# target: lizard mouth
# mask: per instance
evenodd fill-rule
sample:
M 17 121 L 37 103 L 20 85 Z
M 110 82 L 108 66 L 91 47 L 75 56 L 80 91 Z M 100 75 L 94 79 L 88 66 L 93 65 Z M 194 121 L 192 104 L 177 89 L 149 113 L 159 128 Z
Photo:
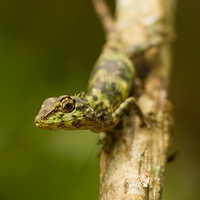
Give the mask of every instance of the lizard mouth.
M 89 125 L 78 124 L 74 124 L 69 126 L 65 126 L 64 123 L 48 122 L 45 121 L 45 122 L 40 119 L 35 119 L 35 121 L 34 122 L 37 127 L 42 129 L 49 130 L 56 130 L 60 129 L 69 130 L 90 130 L 97 133 L 101 131 L 101 130 L 102 129 L 97 126 L 96 127 L 93 125 L 87 124 Z
M 35 120 L 34 122 L 35 124 L 38 128 L 48 129 L 50 128 L 48 128 L 43 124 L 45 123 L 39 122 Z
M 54 130 L 59 129 L 59 127 L 55 122 L 51 122 L 47 123 L 49 122 L 44 122 L 37 120 L 34 121 L 34 122 L 37 127 L 40 128 L 48 130 Z

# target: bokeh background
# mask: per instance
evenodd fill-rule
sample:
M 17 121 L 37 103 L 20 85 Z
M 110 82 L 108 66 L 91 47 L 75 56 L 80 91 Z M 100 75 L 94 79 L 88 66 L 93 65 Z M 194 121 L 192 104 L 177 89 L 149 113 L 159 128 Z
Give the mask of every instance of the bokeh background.
M 0 90 L 1 94 L 0 103 L 0 200 L 46 200 L 93 200 L 98 198 L 98 186 L 99 162 L 96 156 L 100 147 L 96 144 L 99 136 L 89 131 L 53 131 L 41 130 L 34 125 L 33 121 L 44 99 L 53 96 L 59 96 L 63 94 L 72 94 L 87 90 L 87 83 L 92 66 L 97 58 L 104 40 L 103 32 L 89 0 L 45 0 L 41 1 L 29 0 L 9 0 L 0 2 Z M 200 43 L 199 37 L 200 33 L 200 1 L 181 0 L 178 4 L 176 22 L 176 26 L 178 38 L 173 47 L 174 59 L 171 77 L 170 98 L 174 104 L 174 113 L 176 124 L 174 131 L 174 139 L 171 151 L 180 150 L 180 159 L 168 165 L 163 196 L 163 200 L 194 200 L 199 199 L 200 179 L 200 144 L 200 121 L 199 113 L 200 93 L 199 89 L 200 77 L 199 57 Z M 115 1 L 109 1 L 112 8 Z

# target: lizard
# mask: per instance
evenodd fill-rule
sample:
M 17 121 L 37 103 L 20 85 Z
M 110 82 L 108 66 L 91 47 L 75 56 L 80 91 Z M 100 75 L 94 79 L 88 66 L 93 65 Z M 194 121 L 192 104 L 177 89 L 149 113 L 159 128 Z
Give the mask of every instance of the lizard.
M 87 95 L 83 92 L 73 96 L 67 95 L 63 95 L 59 97 L 53 97 L 49 98 L 44 101 L 38 114 L 35 119 L 36 126 L 43 129 L 54 130 L 60 129 L 71 130 L 82 130 L 87 129 L 96 132 L 100 132 L 114 129 L 121 120 L 125 113 L 133 108 L 136 114 L 140 117 L 142 125 L 145 125 L 145 118 L 135 98 L 130 95 L 133 85 L 133 80 L 136 75 L 136 71 L 132 61 L 130 58 L 130 51 L 129 53 L 125 50 L 122 42 L 121 42 L 119 34 L 115 26 L 114 20 L 109 9 L 103 0 L 92 0 L 97 13 L 101 20 L 107 36 L 107 41 L 100 56 L 95 64 L 89 80 Z M 132 54 L 143 51 L 155 45 L 151 43 L 147 43 L 143 46 L 133 48 Z

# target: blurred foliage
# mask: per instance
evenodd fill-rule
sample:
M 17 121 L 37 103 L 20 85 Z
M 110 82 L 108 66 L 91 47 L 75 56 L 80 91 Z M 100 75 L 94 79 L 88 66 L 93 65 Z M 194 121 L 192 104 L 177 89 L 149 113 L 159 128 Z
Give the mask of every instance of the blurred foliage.
M 51 96 L 59 96 L 63 94 L 73 94 L 82 91 L 86 91 L 88 78 L 92 67 L 101 49 L 104 39 L 103 32 L 94 12 L 90 1 L 75 0 L 71 1 L 57 0 L 59 1 L 47 0 L 41 1 L 9 0 L 0 2 L 0 58 L 1 62 L 0 85 L 1 96 L 0 135 L 0 200 L 42 200 L 46 199 L 51 200 L 57 199 L 62 200 L 68 199 L 72 200 L 97 199 L 98 195 L 98 186 L 99 162 L 96 156 L 99 148 L 96 144 L 99 136 L 88 131 L 50 131 L 37 129 L 33 122 L 43 100 Z M 199 20 L 200 2 L 196 1 L 183 0 L 179 2 L 177 16 L 177 29 L 178 39 L 174 46 L 174 61 L 171 79 L 170 98 L 173 102 L 176 124 L 174 131 L 174 140 L 172 150 L 180 150 L 180 160 L 168 165 L 163 199 L 182 200 L 199 198 L 198 194 L 200 174 L 199 169 L 200 160 L 199 153 L 199 106 L 200 99 L 199 84 L 199 75 L 200 71 L 198 59 L 200 27 Z M 112 6 L 114 1 L 110 1 Z

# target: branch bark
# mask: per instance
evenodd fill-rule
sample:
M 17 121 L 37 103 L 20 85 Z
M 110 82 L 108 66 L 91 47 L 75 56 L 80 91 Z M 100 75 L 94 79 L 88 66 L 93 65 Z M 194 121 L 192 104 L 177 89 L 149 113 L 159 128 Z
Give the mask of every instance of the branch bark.
M 138 118 L 132 112 L 130 115 L 124 116 L 122 129 L 114 132 L 102 133 L 101 135 L 104 141 L 100 157 L 100 181 L 99 200 L 141 200 L 152 199 L 157 200 L 161 199 L 167 160 L 171 137 L 171 105 L 167 99 L 167 91 L 171 61 L 169 38 L 168 36 L 162 46 L 150 49 L 142 55 L 133 58 L 133 61 L 138 71 L 138 75 L 143 86 L 142 91 L 137 92 L 139 104 L 145 114 L 150 116 L 156 121 L 151 128 L 144 128 L 140 127 Z M 116 22 L 124 43 L 127 47 L 131 47 L 149 40 L 149 30 L 155 34 L 160 34 L 160 32 L 165 26 L 165 30 L 172 30 L 174 16 L 175 0 L 116 0 Z

